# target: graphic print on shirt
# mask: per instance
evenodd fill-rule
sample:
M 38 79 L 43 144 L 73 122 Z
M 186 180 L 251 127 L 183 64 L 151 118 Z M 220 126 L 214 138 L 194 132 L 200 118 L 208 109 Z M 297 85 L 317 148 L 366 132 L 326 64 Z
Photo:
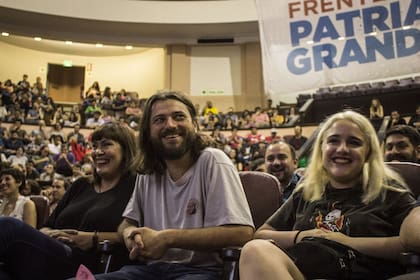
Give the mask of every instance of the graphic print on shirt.
M 343 226 L 344 222 L 344 215 L 342 215 L 341 210 L 338 209 L 334 209 L 331 211 L 324 217 L 320 210 L 318 213 L 318 217 L 317 215 L 316 220 L 317 228 L 322 228 L 335 232 L 340 232 Z
M 196 213 L 199 207 L 199 201 L 197 199 L 191 198 L 188 203 L 187 205 L 186 212 L 188 215 L 192 215 Z

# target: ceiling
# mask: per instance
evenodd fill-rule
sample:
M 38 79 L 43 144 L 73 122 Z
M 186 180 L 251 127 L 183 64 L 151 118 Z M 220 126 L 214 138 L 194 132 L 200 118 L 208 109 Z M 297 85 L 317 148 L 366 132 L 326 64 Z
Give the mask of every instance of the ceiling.
M 51 15 L 8 8 L 0 6 L 0 32 L 7 32 L 11 35 L 7 37 L 0 37 L 0 41 L 27 48 L 44 51 L 71 54 L 99 56 L 114 55 L 120 55 L 143 51 L 149 47 L 159 47 L 169 44 L 197 44 L 197 39 L 209 39 L 234 38 L 234 43 L 240 43 L 252 41 L 258 41 L 258 21 L 225 23 L 187 24 L 167 24 L 106 21 L 85 19 Z M 103 43 L 104 48 L 95 48 L 92 44 Z M 123 47 L 128 44 L 134 47 L 130 52 Z M 42 41 L 38 42 L 33 40 L 34 36 L 43 37 Z M 63 41 L 72 41 L 73 45 L 66 45 Z

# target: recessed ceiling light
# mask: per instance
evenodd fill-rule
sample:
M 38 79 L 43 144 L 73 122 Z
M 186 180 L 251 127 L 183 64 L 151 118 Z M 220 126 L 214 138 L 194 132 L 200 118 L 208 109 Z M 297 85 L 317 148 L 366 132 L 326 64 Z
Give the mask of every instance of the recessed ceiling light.
M 133 49 L 133 46 L 128 45 L 124 47 L 126 48 L 124 49 L 131 50 Z
M 4 36 L 8 36 L 11 35 L 7 32 L 2 32 L 1 35 Z
M 34 40 L 36 41 L 40 41 L 43 39 L 40 37 L 34 37 Z
M 65 41 L 65 44 L 70 45 L 74 42 L 71 41 Z
M 102 45 L 104 44 L 98 43 L 97 42 L 96 47 L 100 48 L 104 46 Z
M 314 41 L 310 40 L 312 41 L 307 41 L 306 43 L 310 45 L 314 44 Z
M 402 28 L 403 30 L 407 30 L 411 29 L 411 26 L 403 26 Z

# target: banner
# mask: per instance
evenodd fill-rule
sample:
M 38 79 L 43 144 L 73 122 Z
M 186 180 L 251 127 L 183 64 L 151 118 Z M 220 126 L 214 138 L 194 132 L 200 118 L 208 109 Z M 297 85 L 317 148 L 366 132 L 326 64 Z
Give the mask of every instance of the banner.
M 262 52 L 263 70 L 265 91 L 274 101 L 295 102 L 298 93 L 316 89 L 321 87 L 342 84 L 354 84 L 376 80 L 386 80 L 391 77 L 409 76 L 420 72 L 420 0 L 256 0 Z

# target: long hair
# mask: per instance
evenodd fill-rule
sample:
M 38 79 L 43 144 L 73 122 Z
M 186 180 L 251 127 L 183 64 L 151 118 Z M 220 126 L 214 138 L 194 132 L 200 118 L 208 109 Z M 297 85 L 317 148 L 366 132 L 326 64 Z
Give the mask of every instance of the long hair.
M 197 114 L 194 106 L 187 96 L 180 92 L 176 91 L 160 91 L 148 98 L 145 104 L 143 117 L 140 122 L 139 133 L 139 152 L 135 164 L 137 166 L 137 170 L 141 173 L 147 173 L 149 174 L 155 172 L 159 174 L 162 174 L 166 168 L 165 160 L 158 156 L 154 149 L 151 139 L 150 131 L 151 129 L 151 120 L 152 108 L 156 101 L 175 100 L 181 102 L 187 107 L 194 126 L 195 126 L 197 132 L 193 136 L 193 142 L 190 148 L 191 154 L 193 159 L 196 160 L 204 148 L 210 145 L 211 141 L 209 137 L 198 132 L 199 128 L 197 120 Z
M 395 187 L 398 185 L 406 187 L 405 183 L 397 173 L 393 171 L 385 165 L 381 148 L 374 129 L 372 125 L 368 119 L 362 115 L 353 111 L 343 111 L 335 114 L 329 117 L 322 126 L 316 139 L 314 144 L 313 151 L 310 162 L 305 173 L 305 178 L 296 189 L 303 189 L 304 200 L 313 201 L 320 200 L 324 192 L 329 179 L 328 175 L 322 164 L 323 155 L 321 146 L 326 137 L 326 133 L 334 123 L 340 120 L 347 120 L 357 125 L 363 135 L 363 139 L 367 146 L 367 156 L 363 167 L 361 179 L 363 190 L 362 201 L 366 204 L 376 199 L 381 194 L 384 189 L 390 189 L 396 191 L 404 191 L 404 188 Z
M 133 169 L 133 162 L 136 157 L 137 151 L 136 142 L 134 134 L 129 128 L 123 125 L 118 122 L 111 122 L 102 125 L 95 129 L 92 135 L 92 142 L 101 140 L 103 138 L 112 140 L 120 144 L 122 151 L 122 157 L 121 166 L 119 167 L 122 177 L 125 174 L 134 174 L 136 169 Z M 96 172 L 96 169 L 94 169 L 94 181 L 98 183 L 101 179 Z

